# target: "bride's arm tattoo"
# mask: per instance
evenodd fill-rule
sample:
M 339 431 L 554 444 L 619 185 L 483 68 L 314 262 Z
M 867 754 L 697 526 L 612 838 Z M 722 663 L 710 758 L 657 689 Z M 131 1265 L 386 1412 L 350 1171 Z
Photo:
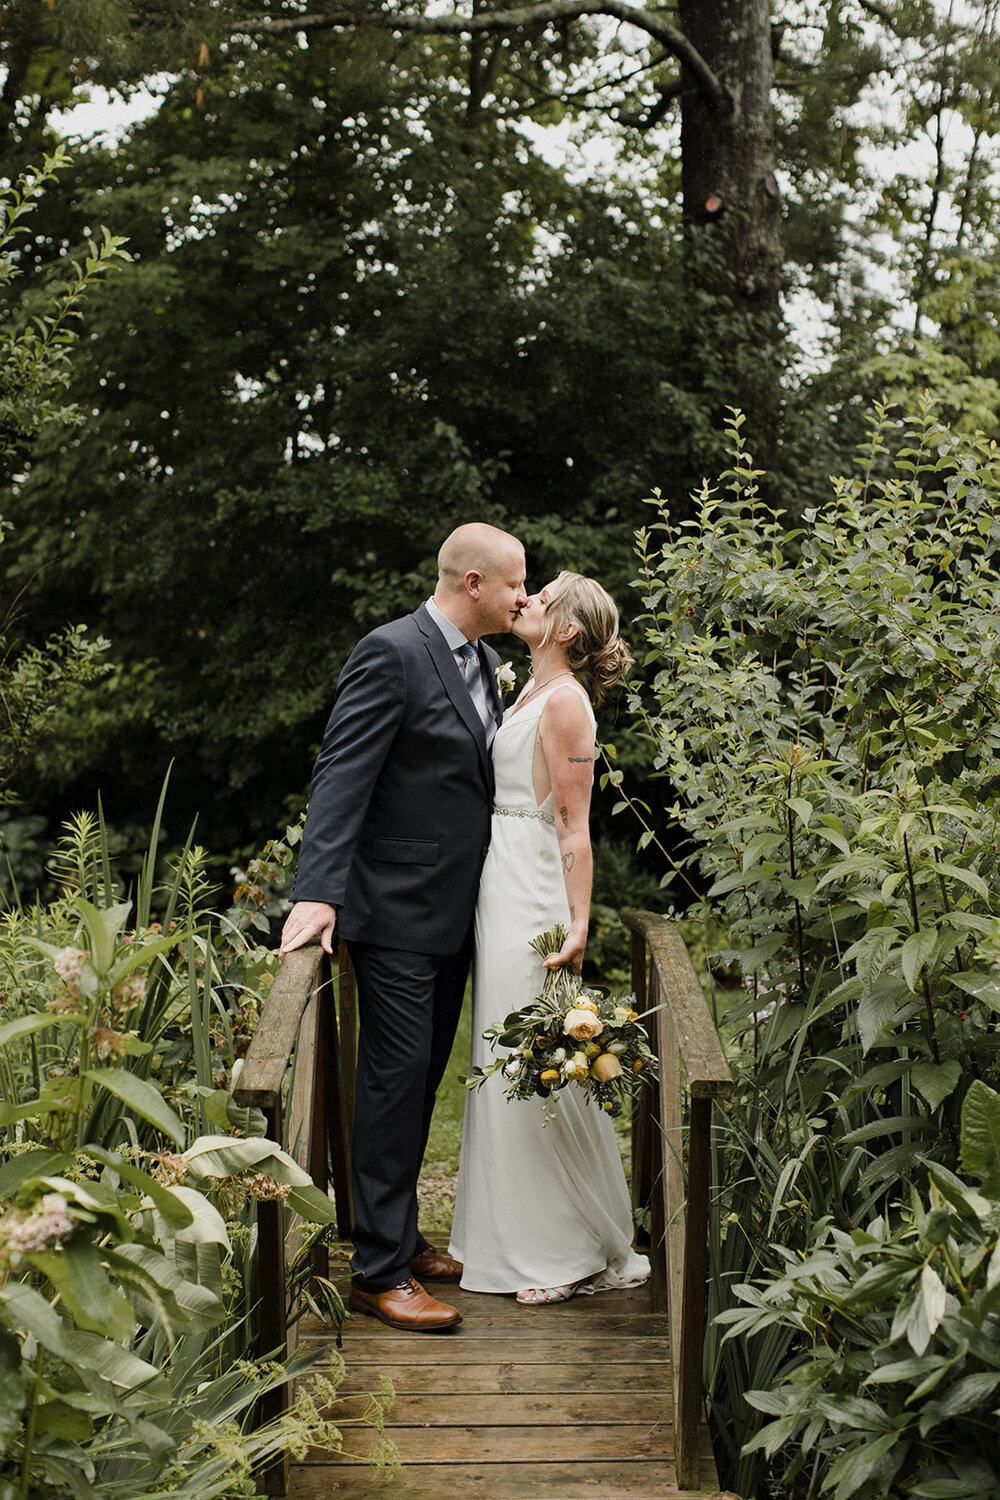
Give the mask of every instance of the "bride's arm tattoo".
M 569 763 L 590 763 L 594 760 L 593 756 L 580 757 L 576 756 L 569 756 L 568 759 Z
M 563 853 L 561 862 L 566 872 L 571 871 L 575 862 L 575 854 L 572 852 Z
M 563 804 L 560 808 L 560 813 L 562 821 L 564 827 L 568 827 L 568 808 Z

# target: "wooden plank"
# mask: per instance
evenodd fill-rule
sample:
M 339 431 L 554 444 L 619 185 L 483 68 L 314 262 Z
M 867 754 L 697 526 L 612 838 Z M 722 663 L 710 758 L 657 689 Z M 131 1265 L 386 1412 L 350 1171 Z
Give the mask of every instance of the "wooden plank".
M 673 1457 L 673 1436 L 669 1424 L 624 1425 L 594 1424 L 568 1428 L 557 1422 L 548 1426 L 533 1426 L 529 1434 L 499 1426 L 482 1426 L 397 1428 L 387 1421 L 385 1432 L 397 1446 L 404 1462 L 465 1463 L 473 1453 L 481 1463 L 500 1464 L 527 1458 L 539 1465 L 558 1462 L 585 1463 L 594 1460 L 633 1461 L 648 1458 Z
M 552 1425 L 554 1421 L 565 1427 L 599 1425 L 613 1427 L 671 1423 L 669 1404 L 662 1395 L 651 1393 L 563 1392 L 474 1394 L 454 1385 L 450 1392 L 404 1394 L 398 1391 L 385 1425 L 395 1437 L 398 1428 L 471 1427 L 521 1428 Z M 363 1417 L 370 1398 L 361 1394 L 344 1396 L 341 1387 L 342 1398 L 328 1414 L 336 1424 Z
M 461 1365 L 460 1379 L 453 1363 L 387 1364 L 381 1360 L 366 1364 L 352 1360 L 340 1385 L 341 1394 L 369 1391 L 383 1374 L 392 1382 L 398 1396 L 411 1393 L 453 1393 L 458 1386 L 466 1395 L 499 1395 L 513 1393 L 610 1393 L 638 1391 L 655 1395 L 669 1410 L 672 1380 L 667 1361 L 582 1363 L 512 1362 Z
M 739 1500 L 718 1490 L 713 1465 L 705 1462 L 697 1491 L 678 1489 L 672 1463 L 661 1460 L 631 1464 L 597 1461 L 582 1467 L 572 1464 L 537 1465 L 522 1461 L 495 1467 L 478 1461 L 444 1466 L 408 1465 L 394 1477 L 385 1494 L 395 1500 L 503 1500 L 655 1500 Z M 327 1464 L 298 1467 L 294 1472 L 288 1500 L 370 1500 L 381 1491 L 373 1485 L 366 1469 Z
M 649 945 L 654 965 L 661 978 L 665 999 L 670 1009 L 689 1086 L 693 1096 L 728 1098 L 732 1092 L 733 1080 L 715 1025 L 685 945 L 674 924 L 663 917 L 649 912 L 631 910 L 622 912 L 623 920 L 632 931 L 640 934 Z
M 515 1346 L 503 1332 L 492 1338 L 470 1336 L 462 1339 L 449 1334 L 427 1335 L 399 1334 L 386 1329 L 386 1338 L 353 1345 L 345 1332 L 343 1356 L 349 1365 L 367 1362 L 379 1369 L 388 1362 L 425 1366 L 432 1364 L 458 1369 L 469 1364 L 498 1364 L 510 1361 L 520 1364 L 581 1363 L 585 1361 L 669 1364 L 669 1358 L 665 1339 L 659 1349 L 650 1338 L 639 1336 L 595 1338 L 588 1335 L 580 1338 L 519 1340 Z M 333 1345 L 331 1337 L 321 1341 L 303 1337 L 299 1343 L 307 1349 Z
M 282 961 L 246 1056 L 238 1085 L 233 1092 L 236 1103 L 242 1107 L 271 1108 L 280 1097 L 288 1062 L 295 1044 L 300 1019 L 310 997 L 322 950 L 317 943 L 289 953 Z

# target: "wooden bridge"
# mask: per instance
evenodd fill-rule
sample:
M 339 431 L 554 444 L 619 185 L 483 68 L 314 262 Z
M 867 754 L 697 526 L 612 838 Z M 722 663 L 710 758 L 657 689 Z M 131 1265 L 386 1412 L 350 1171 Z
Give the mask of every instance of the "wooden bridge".
M 632 986 L 660 1060 L 659 1088 L 642 1091 L 632 1124 L 633 1202 L 649 1208 L 651 1276 L 648 1286 L 534 1309 L 449 1287 L 443 1295 L 463 1313 L 464 1323 L 446 1334 L 402 1334 L 372 1319 L 352 1318 L 342 1334 L 348 1376 L 340 1391 L 356 1403 L 387 1374 L 398 1395 L 385 1429 L 398 1448 L 403 1466 L 386 1493 L 403 1500 L 563 1500 L 680 1500 L 721 1495 L 703 1416 L 702 1382 L 710 1160 L 709 1137 L 713 1101 L 731 1093 L 731 1077 L 708 1009 L 682 940 L 672 924 L 647 912 L 624 913 L 633 934 Z M 333 1187 L 340 1235 L 347 1240 L 350 1224 L 349 1127 L 353 1112 L 355 993 L 350 963 L 342 944 L 335 974 L 319 948 L 302 949 L 284 960 L 244 1065 L 236 1102 L 264 1110 L 272 1138 L 282 1140 L 283 1123 L 318 1185 Z M 263 1478 L 268 1493 L 304 1500 L 354 1500 L 373 1495 L 367 1463 L 318 1455 L 314 1462 L 275 1465 Z M 274 1268 L 263 1289 L 261 1341 L 264 1349 L 288 1347 L 284 1282 L 286 1225 L 281 1204 L 261 1202 L 258 1209 L 260 1263 Z M 316 1320 L 301 1319 L 295 1330 L 298 1341 L 321 1350 L 333 1343 L 334 1331 Z M 287 1390 L 272 1395 L 274 1405 L 288 1401 Z

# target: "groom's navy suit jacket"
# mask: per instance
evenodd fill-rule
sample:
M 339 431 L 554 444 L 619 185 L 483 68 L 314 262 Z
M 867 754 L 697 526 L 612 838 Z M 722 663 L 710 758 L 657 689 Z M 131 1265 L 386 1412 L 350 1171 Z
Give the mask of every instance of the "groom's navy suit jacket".
M 293 899 L 324 901 L 339 907 L 338 930 L 346 940 L 441 956 L 457 952 L 468 935 L 482 866 L 489 844 L 493 778 L 486 734 L 459 667 L 440 629 L 423 605 L 413 614 L 376 629 L 358 644 L 340 675 L 336 698 L 315 768 Z M 480 641 L 479 652 L 484 684 L 498 718 L 501 711 L 496 679 L 497 653 Z

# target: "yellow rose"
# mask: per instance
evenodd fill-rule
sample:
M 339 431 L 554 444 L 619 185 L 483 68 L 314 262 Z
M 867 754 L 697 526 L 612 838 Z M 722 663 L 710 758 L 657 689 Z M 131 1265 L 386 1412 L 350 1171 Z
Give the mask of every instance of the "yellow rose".
M 599 1043 L 593 1042 L 587 1045 L 584 1050 L 587 1058 L 592 1059 L 598 1055 L 601 1051 L 601 1047 Z
M 617 1056 L 609 1053 L 603 1053 L 595 1059 L 591 1066 L 591 1075 L 601 1082 L 609 1082 L 622 1075 L 623 1070 Z
M 568 1012 L 563 1022 L 563 1031 L 577 1041 L 589 1041 L 600 1035 L 603 1029 L 603 1025 L 594 1013 L 588 1008 L 578 1005 Z
M 560 1077 L 560 1073 L 558 1069 L 546 1069 L 541 1072 L 540 1077 L 541 1083 L 549 1085 L 558 1082 Z

